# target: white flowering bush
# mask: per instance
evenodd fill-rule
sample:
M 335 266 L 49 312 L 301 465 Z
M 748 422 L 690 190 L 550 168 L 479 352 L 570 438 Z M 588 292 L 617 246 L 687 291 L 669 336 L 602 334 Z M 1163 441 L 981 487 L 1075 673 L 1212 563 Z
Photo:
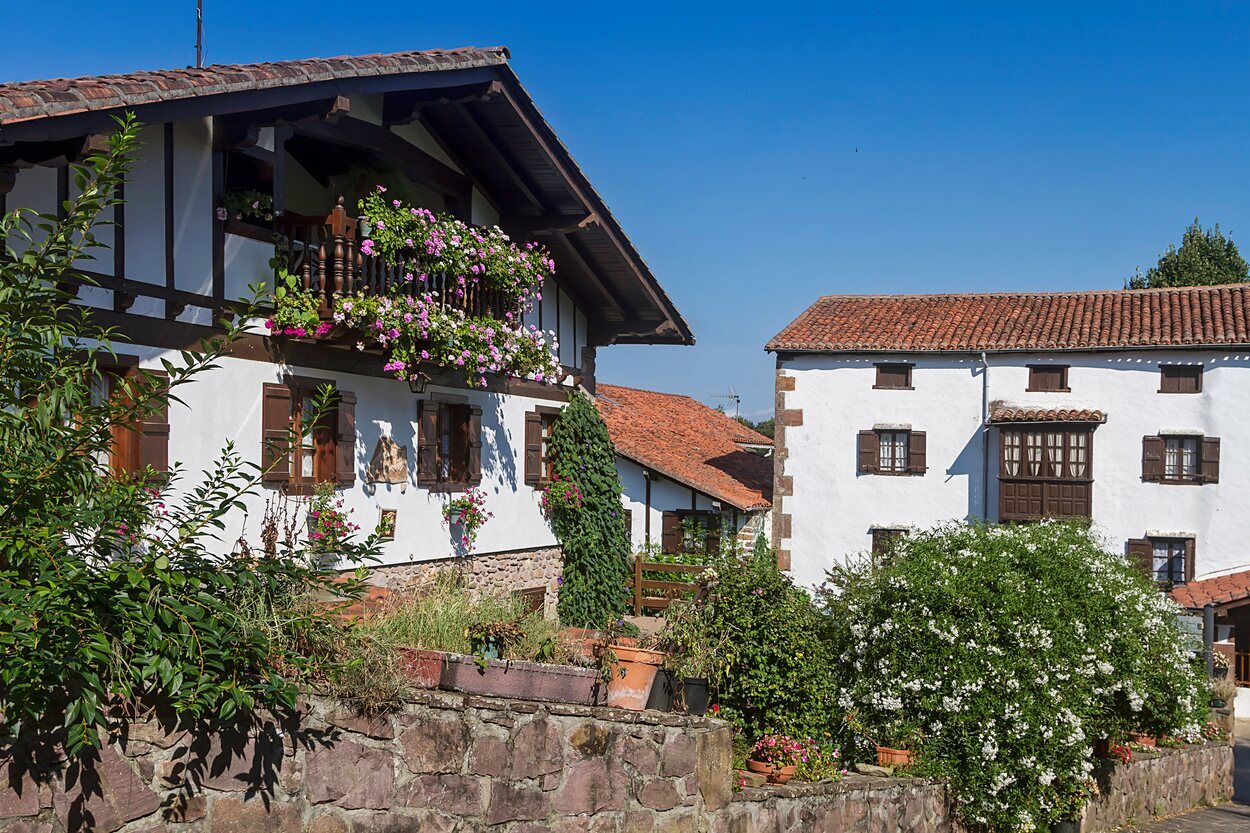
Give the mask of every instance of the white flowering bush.
M 840 703 L 865 742 L 910 741 L 919 753 L 922 769 L 949 777 L 966 822 L 973 828 L 1008 832 L 1047 829 L 1052 821 L 1075 816 L 1088 793 L 1094 764 L 1092 746 L 1098 739 L 1121 739 L 1129 732 L 1182 735 L 1198 732 L 1205 719 L 1209 693 L 1193 651 L 1177 624 L 1178 608 L 1120 555 L 1110 553 L 1085 529 L 1074 525 L 1046 523 L 1015 527 L 989 527 L 954 524 L 907 538 L 888 559 L 858 562 L 831 575 L 825 593 L 841 661 Z

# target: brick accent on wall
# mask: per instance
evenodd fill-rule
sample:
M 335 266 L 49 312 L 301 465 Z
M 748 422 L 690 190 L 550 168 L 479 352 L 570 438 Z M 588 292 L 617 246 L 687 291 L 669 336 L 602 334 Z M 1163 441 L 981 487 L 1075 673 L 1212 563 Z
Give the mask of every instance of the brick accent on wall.
M 785 465 L 788 458 L 787 429 L 803 426 L 803 413 L 801 409 L 787 408 L 786 394 L 795 390 L 796 378 L 785 373 L 780 355 L 777 360 L 775 379 L 775 401 L 774 476 L 772 523 L 772 544 L 778 551 L 778 565 L 781 570 L 788 571 L 791 565 L 790 552 L 782 549 L 783 540 L 791 536 L 792 518 L 785 508 L 785 498 L 793 493 L 793 476 L 785 474 Z

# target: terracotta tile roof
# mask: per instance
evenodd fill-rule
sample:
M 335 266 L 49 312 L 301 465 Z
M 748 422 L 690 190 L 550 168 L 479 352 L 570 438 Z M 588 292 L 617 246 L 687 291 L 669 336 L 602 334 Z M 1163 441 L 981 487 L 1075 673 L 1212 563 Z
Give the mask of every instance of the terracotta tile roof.
M 772 441 L 722 413 L 687 396 L 654 392 L 600 383 L 596 387 L 596 401 L 619 454 L 722 502 L 742 510 L 767 508 L 771 506 L 773 461 L 746 449 L 742 445 L 772 445 Z
M 1218 607 L 1234 602 L 1250 599 L 1250 570 L 1248 570 L 1191 582 L 1175 587 L 1171 592 L 1172 598 L 1185 609 L 1197 610 L 1209 603 Z
M 834 352 L 869 351 L 897 352 L 1039 350 L 1149 346 L 1250 344 L 1250 284 L 1143 290 L 1108 290 L 1084 292 L 916 295 L 826 296 L 817 301 L 768 343 L 767 350 Z
M 1005 407 L 997 407 L 990 410 L 990 423 L 1033 422 L 1076 422 L 1087 423 L 1094 422 L 1101 423 L 1106 421 L 1106 415 L 1101 410 L 1081 409 L 1032 409 Z
M 0 126 L 40 118 L 139 105 L 184 98 L 370 76 L 394 75 L 505 64 L 510 54 L 505 47 L 463 48 L 245 64 L 223 65 L 63 79 L 0 83 Z

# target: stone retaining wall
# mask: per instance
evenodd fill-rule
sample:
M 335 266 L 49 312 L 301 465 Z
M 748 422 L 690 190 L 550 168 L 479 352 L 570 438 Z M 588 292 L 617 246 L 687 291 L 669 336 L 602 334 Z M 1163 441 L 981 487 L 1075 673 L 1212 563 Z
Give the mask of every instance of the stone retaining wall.
M 731 733 L 725 722 L 710 719 L 424 692 L 393 714 L 371 720 L 343 711 L 331 700 L 310 697 L 296 723 L 268 724 L 247 734 L 202 736 L 166 732 L 153 723 L 135 723 L 127 738 L 106 748 L 92 773 L 60 773 L 37 784 L 13 762 L 0 758 L 0 833 L 64 833 L 89 830 L 105 833 L 402 833 L 475 833 L 801 833 L 955 833 L 946 784 L 934 780 L 849 776 L 837 783 L 731 790 Z M 1164 753 L 1103 773 L 1109 794 L 1090 809 L 1084 830 L 1102 830 L 1158 812 L 1175 813 L 1231 794 L 1231 751 L 1227 744 Z
M 1142 823 L 1155 817 L 1176 815 L 1195 808 L 1228 801 L 1233 796 L 1234 751 L 1228 743 L 1213 742 L 1203 746 L 1180 749 L 1160 749 L 1154 753 L 1136 753 L 1133 763 L 1104 762 L 1104 768 L 1096 774 L 1102 794 L 1087 806 L 1081 828 L 1084 833 L 1100 833 L 1130 824 Z
M 558 595 L 558 580 L 563 571 L 562 550 L 558 546 L 513 552 L 490 553 L 404 564 L 378 566 L 371 569 L 370 582 L 394 590 L 415 586 L 431 581 L 438 572 L 446 570 L 460 570 L 468 587 L 484 592 L 502 594 L 527 590 L 543 590 L 545 613 L 554 617 Z

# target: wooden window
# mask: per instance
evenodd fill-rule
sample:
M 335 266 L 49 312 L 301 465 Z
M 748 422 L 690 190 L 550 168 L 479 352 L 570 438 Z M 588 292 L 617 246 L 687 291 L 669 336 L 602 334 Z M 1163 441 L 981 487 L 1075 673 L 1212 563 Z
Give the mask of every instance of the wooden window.
M 1070 390 L 1068 384 L 1068 365 L 1028 365 L 1029 377 L 1027 390 L 1034 392 L 1065 392 Z
M 632 548 L 633 526 L 633 517 L 632 510 L 628 509 L 623 509 L 622 512 L 623 521 L 627 538 L 631 543 Z
M 546 592 L 546 588 L 541 586 L 513 591 L 513 596 L 521 601 L 521 607 L 524 613 L 542 612 L 545 608 Z
M 1199 365 L 1160 365 L 1160 393 L 1193 394 L 1202 392 L 1203 367 Z
M 525 483 L 538 488 L 549 482 L 554 474 L 554 463 L 551 453 L 551 440 L 557 418 L 560 412 L 557 408 L 540 407 L 535 410 L 527 413 L 525 417 Z
M 1050 517 L 1072 517 L 1087 518 L 1091 516 L 1092 472 L 1092 429 L 1049 426 L 1041 430 L 1034 428 L 1000 428 L 999 515 L 1002 521 L 1027 521 Z
M 1175 435 L 1171 436 L 1148 436 L 1143 438 L 1142 467 L 1142 480 L 1146 482 L 1171 483 L 1218 483 L 1219 476 L 1220 438 L 1191 435 Z
M 858 437 L 857 467 L 859 472 L 866 473 L 896 475 L 923 475 L 927 468 L 927 440 L 925 432 L 902 429 L 860 431 Z
M 912 378 L 913 365 L 905 363 L 881 363 L 875 365 L 876 371 L 876 380 L 873 388 L 880 389 L 913 389 Z
M 667 554 L 679 554 L 702 551 L 707 554 L 714 555 L 720 552 L 721 532 L 723 518 L 719 512 L 697 511 L 669 511 L 662 513 L 662 529 L 661 550 Z
M 418 404 L 419 428 L 417 470 L 418 485 L 440 491 L 461 491 L 481 482 L 481 408 L 462 401 L 421 400 Z
M 168 473 L 168 446 L 169 438 L 168 403 L 164 402 L 159 408 L 143 417 L 136 425 L 113 425 L 107 460 L 108 467 L 114 477 L 126 479 L 134 478 L 150 468 L 159 476 Z M 140 370 L 135 363 L 127 366 L 101 364 L 99 374 L 93 384 L 93 397 L 98 405 L 114 398 L 129 400 L 131 385 L 142 384 L 144 374 L 167 386 L 168 374 L 164 371 Z
M 871 531 L 872 551 L 873 555 L 884 555 L 892 552 L 900 538 L 906 534 L 907 530 L 900 528 L 894 528 L 874 527 Z
M 284 384 L 264 384 L 262 394 L 262 478 L 264 482 L 285 487 L 288 493 L 296 495 L 311 495 L 317 483 L 334 482 L 343 487 L 355 485 L 355 393 L 336 389 L 330 407 L 313 420 L 316 398 L 328 381 L 301 377 L 289 377 Z
M 1133 539 L 1128 542 L 1127 550 L 1130 561 L 1165 589 L 1192 581 L 1194 574 L 1195 543 L 1193 538 L 1151 537 L 1142 539 Z

